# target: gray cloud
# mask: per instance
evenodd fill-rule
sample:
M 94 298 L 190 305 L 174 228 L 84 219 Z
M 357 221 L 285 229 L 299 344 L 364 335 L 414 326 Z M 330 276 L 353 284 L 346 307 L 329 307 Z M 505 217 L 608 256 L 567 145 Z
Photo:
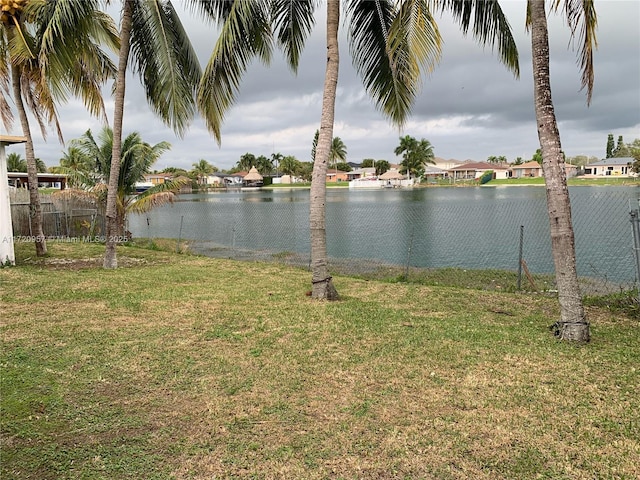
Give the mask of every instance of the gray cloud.
M 406 134 L 430 140 L 437 156 L 446 158 L 484 160 L 490 155 L 506 155 L 511 161 L 519 156 L 529 159 L 538 146 L 533 105 L 530 38 L 524 29 L 525 1 L 513 0 L 503 4 L 516 38 L 520 54 L 521 79 L 516 79 L 498 60 L 490 48 L 481 48 L 470 38 L 464 38 L 446 15 L 438 20 L 444 38 L 443 57 L 435 71 L 425 80 L 410 119 L 402 130 L 392 127 L 374 107 L 351 64 L 344 29 L 341 38 L 341 60 L 334 135 L 340 136 L 347 144 L 349 160 L 357 161 L 370 157 L 397 161 L 393 151 L 400 135 Z M 237 104 L 228 112 L 222 130 L 222 146 L 218 146 L 200 119 L 196 119 L 182 140 L 154 117 L 147 104 L 137 77 L 129 76 L 125 114 L 125 133 L 137 130 L 147 142 L 169 141 L 174 147 L 156 164 L 159 169 L 169 166 L 189 167 L 202 157 L 220 168 L 230 168 L 244 152 L 268 155 L 276 151 L 308 161 L 313 134 L 319 123 L 325 60 L 324 19 L 321 4 L 315 29 L 306 46 L 297 75 L 292 74 L 279 52 L 275 52 L 270 66 L 252 65 L 243 81 Z M 595 84 L 592 104 L 587 108 L 585 91 L 580 91 L 580 72 L 576 63 L 577 53 L 570 48 L 569 33 L 560 16 L 550 15 L 551 68 L 553 97 L 564 149 L 569 156 L 583 154 L 603 157 L 608 133 L 623 135 L 627 142 L 640 137 L 640 33 L 637 26 L 640 15 L 640 1 L 595 1 L 599 19 L 598 37 L 599 47 L 595 54 Z M 66 140 L 79 136 L 88 128 L 99 130 L 101 122 L 87 115 L 80 102 L 73 101 L 59 109 Z M 204 67 L 216 38 L 215 29 L 185 12 L 183 19 Z M 36 141 L 36 154 L 49 165 L 57 164 L 63 149 L 51 134 L 48 142 Z M 112 118 L 112 99 L 107 99 L 108 115 Z

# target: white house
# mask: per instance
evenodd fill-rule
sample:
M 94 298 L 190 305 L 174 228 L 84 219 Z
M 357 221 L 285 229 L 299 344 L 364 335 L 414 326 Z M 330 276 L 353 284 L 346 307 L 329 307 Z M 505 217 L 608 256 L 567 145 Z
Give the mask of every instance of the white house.
M 500 165 L 491 164 L 486 162 L 469 162 L 447 170 L 449 174 L 455 180 L 466 180 L 479 179 L 486 171 L 493 171 L 493 179 L 504 179 L 508 178 L 508 168 Z
M 634 158 L 630 157 L 621 157 L 619 158 L 609 158 L 605 159 L 585 165 L 584 169 L 585 175 L 600 176 L 638 176 L 631 170 L 631 165 L 634 161 Z

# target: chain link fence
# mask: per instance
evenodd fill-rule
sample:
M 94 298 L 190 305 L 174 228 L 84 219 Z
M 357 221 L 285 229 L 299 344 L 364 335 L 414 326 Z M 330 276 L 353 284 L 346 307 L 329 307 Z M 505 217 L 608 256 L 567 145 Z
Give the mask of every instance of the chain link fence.
M 391 191 L 351 191 L 347 189 L 328 189 L 326 210 L 327 248 L 331 272 L 361 276 L 418 278 L 434 270 L 455 269 L 460 272 L 499 271 L 510 272 L 509 285 L 486 285 L 490 288 L 553 290 L 553 265 L 548 217 L 544 189 L 533 187 L 484 187 L 480 188 L 441 188 L 395 189 Z M 128 228 L 135 238 L 176 239 L 181 248 L 212 257 L 279 262 L 310 268 L 309 190 L 275 189 L 271 191 L 243 192 L 221 192 L 180 196 L 177 202 L 142 215 L 130 215 Z M 638 211 L 639 187 L 577 187 L 570 189 L 578 273 L 584 294 L 598 295 L 630 290 L 638 287 L 639 247 Z M 104 216 L 96 205 L 58 204 L 45 199 L 43 203 L 45 235 L 50 237 L 92 235 L 103 232 Z M 20 220 L 22 234 L 16 230 L 16 217 L 28 216 L 28 204 L 13 204 L 14 232 L 24 235 L 24 220 Z

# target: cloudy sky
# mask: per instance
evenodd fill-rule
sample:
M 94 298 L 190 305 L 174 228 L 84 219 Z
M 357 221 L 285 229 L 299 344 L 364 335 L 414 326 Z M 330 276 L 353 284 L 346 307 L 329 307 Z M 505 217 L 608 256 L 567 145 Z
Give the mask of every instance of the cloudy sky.
M 393 163 L 400 160 L 393 153 L 401 134 L 430 140 L 436 156 L 447 159 L 483 161 L 492 155 L 505 155 L 511 162 L 517 158 L 530 159 L 538 146 L 534 117 L 530 37 L 525 30 L 525 1 L 511 0 L 502 3 L 515 35 L 520 56 L 521 79 L 515 79 L 499 61 L 490 48 L 483 49 L 470 38 L 465 38 L 447 15 L 438 19 L 444 42 L 442 59 L 436 70 L 425 79 L 411 118 L 402 131 L 392 126 L 373 106 L 351 64 L 344 29 L 341 35 L 341 58 L 334 135 L 341 137 L 347 147 L 349 161 L 358 162 L 365 158 L 385 159 Z M 146 142 L 170 141 L 173 148 L 156 163 L 157 169 L 173 166 L 188 169 L 201 158 L 223 170 L 232 167 L 245 152 L 269 156 L 274 152 L 294 156 L 303 161 L 309 160 L 313 135 L 319 124 L 324 73 L 325 29 L 322 4 L 315 29 L 304 50 L 298 75 L 293 75 L 276 52 L 271 66 L 253 65 L 245 77 L 238 102 L 228 113 L 222 131 L 222 143 L 219 147 L 198 118 L 182 140 L 154 117 L 147 105 L 137 77 L 130 77 L 125 108 L 125 134 L 138 130 Z M 567 28 L 559 14 L 550 17 L 551 69 L 552 92 L 564 150 L 568 156 L 585 155 L 604 158 L 607 134 L 622 135 L 627 143 L 640 135 L 640 0 L 600 0 L 595 2 L 598 15 L 598 49 L 595 55 L 595 85 L 591 106 L 587 107 L 585 91 L 580 91 L 580 73 Z M 101 123 L 87 115 L 80 102 L 73 101 L 59 109 L 66 142 L 89 129 L 100 130 Z M 204 68 L 216 38 L 215 31 L 185 11 L 182 17 Z M 52 131 L 45 143 L 35 130 L 36 153 L 48 166 L 57 165 L 64 149 Z M 106 99 L 111 119 L 113 101 Z M 15 127 L 12 134 L 21 134 Z

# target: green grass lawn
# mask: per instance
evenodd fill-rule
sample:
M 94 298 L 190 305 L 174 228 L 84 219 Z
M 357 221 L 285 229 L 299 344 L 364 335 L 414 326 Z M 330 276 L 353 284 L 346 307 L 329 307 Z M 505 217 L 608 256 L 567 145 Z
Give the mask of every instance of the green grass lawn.
M 559 318 L 557 301 L 548 296 L 333 277 L 342 300 L 330 303 L 314 301 L 305 295 L 310 286 L 310 272 L 280 265 L 222 260 L 130 247 L 119 247 L 120 269 L 108 271 L 99 268 L 103 245 L 49 243 L 50 257 L 36 260 L 29 244 L 17 244 L 18 267 L 0 270 L 1 462 L 1 479 L 277 479 L 637 479 L 640 475 L 640 322 L 598 307 L 587 307 L 594 340 L 587 345 L 562 344 L 551 335 L 548 326 Z

